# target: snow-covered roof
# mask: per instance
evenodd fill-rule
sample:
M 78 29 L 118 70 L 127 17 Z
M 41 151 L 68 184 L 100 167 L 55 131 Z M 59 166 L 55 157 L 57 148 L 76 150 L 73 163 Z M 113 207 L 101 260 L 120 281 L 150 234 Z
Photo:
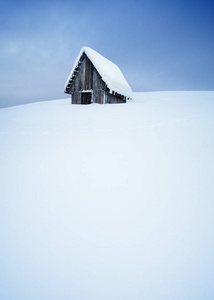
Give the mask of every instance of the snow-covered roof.
M 111 93 L 112 91 L 117 92 L 117 93 L 131 98 L 132 96 L 132 92 L 131 88 L 124 77 L 118 66 L 109 60 L 104 57 L 94 50 L 88 47 L 83 47 L 80 52 L 75 63 L 66 83 L 65 88 L 65 90 L 67 86 L 69 81 L 72 76 L 75 69 L 83 53 L 85 53 L 87 56 L 91 61 L 103 80 L 106 84 L 110 91 Z

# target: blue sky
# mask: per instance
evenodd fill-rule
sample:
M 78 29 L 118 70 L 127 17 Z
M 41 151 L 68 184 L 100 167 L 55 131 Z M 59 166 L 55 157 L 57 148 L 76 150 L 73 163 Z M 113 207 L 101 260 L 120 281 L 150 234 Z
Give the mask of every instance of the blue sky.
M 213 17 L 214 5 L 211 1 L 171 1 L 167 0 L 159 1 L 155 0 L 145 1 L 130 0 L 100 1 L 64 1 L 30 1 L 0 0 L 0 7 L 1 14 L 0 23 L 0 107 L 36 101 L 40 101 L 68 97 L 63 93 L 64 85 L 77 56 L 82 46 L 89 46 L 115 63 L 119 66 L 128 82 L 134 91 L 181 90 L 213 90 L 214 86 L 214 21 Z

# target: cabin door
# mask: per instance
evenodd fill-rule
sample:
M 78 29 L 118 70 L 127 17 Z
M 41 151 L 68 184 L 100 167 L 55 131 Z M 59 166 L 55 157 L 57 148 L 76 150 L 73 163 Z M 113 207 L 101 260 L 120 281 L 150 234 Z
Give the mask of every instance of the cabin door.
M 81 95 L 81 104 L 91 104 L 91 92 L 82 92 Z

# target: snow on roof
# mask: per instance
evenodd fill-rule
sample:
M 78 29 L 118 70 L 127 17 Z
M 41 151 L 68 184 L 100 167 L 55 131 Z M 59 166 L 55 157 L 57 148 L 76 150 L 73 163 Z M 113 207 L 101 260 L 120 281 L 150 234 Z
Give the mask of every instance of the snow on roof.
M 117 92 L 117 93 L 131 98 L 132 96 L 132 92 L 131 88 L 124 77 L 118 66 L 109 60 L 104 57 L 94 50 L 88 47 L 83 47 L 80 52 L 75 63 L 66 83 L 65 88 L 66 88 L 69 81 L 83 53 L 85 53 L 87 56 L 91 61 L 103 80 L 106 84 L 110 91 L 111 93 L 112 91 Z

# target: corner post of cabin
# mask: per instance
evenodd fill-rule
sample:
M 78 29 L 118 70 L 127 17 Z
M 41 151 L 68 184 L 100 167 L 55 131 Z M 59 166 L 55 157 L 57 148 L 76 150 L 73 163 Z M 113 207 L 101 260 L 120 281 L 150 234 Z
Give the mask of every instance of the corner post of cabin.
M 85 80 L 84 89 L 87 90 L 87 75 L 88 63 L 88 59 L 86 55 L 85 68 Z

